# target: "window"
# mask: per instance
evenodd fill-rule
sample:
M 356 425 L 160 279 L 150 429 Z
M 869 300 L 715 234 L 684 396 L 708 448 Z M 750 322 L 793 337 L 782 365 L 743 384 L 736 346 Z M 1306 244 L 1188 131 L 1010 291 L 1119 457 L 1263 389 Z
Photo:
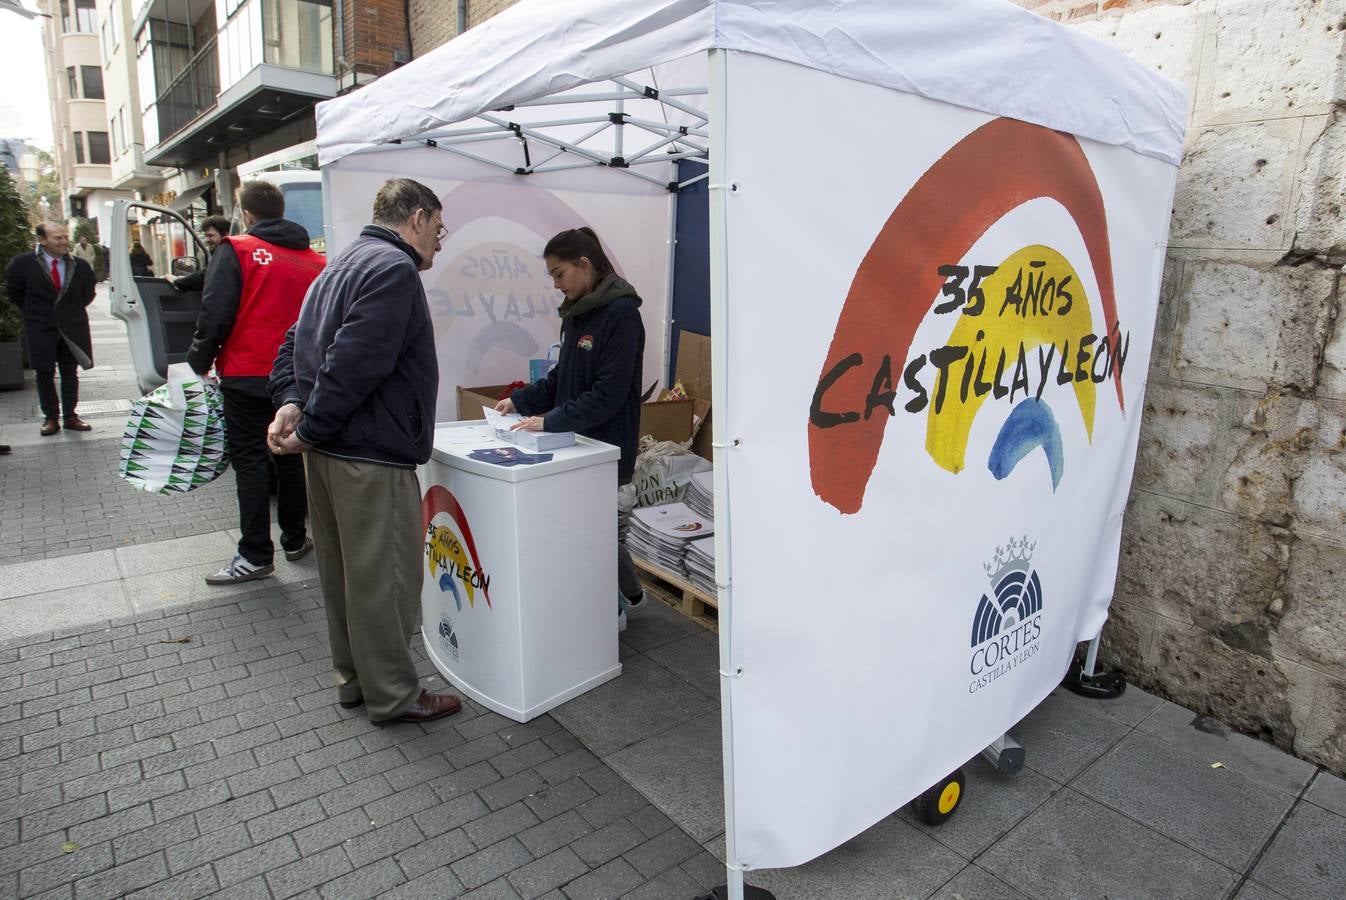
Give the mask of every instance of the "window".
M 114 3 L 110 10 L 110 15 L 108 21 L 112 51 L 117 51 L 121 40 L 119 19 L 120 11 L 119 5 Z
M 104 165 L 111 163 L 108 136 L 108 132 L 88 132 L 89 152 L 89 160 L 91 164 Z
M 127 128 L 126 107 L 124 105 L 119 109 L 118 116 L 118 127 L 123 151 L 130 150 L 130 145 L 133 136 L 130 133 Z
M 114 158 L 120 157 L 122 151 L 120 134 L 117 119 L 114 117 L 109 120 L 110 130 L 111 151 Z
M 102 23 L 100 30 L 102 53 L 104 61 L 106 67 L 110 62 L 112 48 L 109 38 L 109 22 L 113 20 L 109 20 Z M 115 15 L 115 9 L 112 14 Z
M 72 32 L 83 32 L 93 34 L 98 32 L 95 0 L 61 0 L 62 18 L 63 31 L 67 33 Z
M 95 66 L 80 66 L 82 81 L 84 99 L 104 99 L 104 91 L 102 70 Z
M 75 161 L 77 165 L 83 165 L 85 162 L 85 158 L 83 138 L 83 133 L 77 131 L 73 133 L 73 138 L 72 142 L 74 147 L 75 157 Z
M 79 90 L 79 85 L 76 67 L 67 67 L 67 99 L 77 99 L 80 97 Z
M 97 32 L 97 22 L 95 4 L 95 0 L 70 0 L 71 5 L 74 9 L 76 26 L 77 31 L 93 34 Z

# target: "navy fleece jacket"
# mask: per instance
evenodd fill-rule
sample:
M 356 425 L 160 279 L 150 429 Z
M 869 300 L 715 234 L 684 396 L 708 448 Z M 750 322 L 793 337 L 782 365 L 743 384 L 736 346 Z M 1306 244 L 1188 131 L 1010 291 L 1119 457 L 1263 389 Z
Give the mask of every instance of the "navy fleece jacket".
M 605 276 L 592 292 L 571 305 L 562 307 L 561 349 L 558 363 L 548 375 L 510 395 L 519 414 L 543 416 L 546 431 L 571 431 L 620 447 L 619 473 L 619 483 L 629 482 L 634 470 L 640 419 L 641 368 L 645 336 L 639 309 L 641 300 L 632 287 L 615 273 Z
M 431 318 L 419 272 L 420 254 L 391 230 L 371 224 L 327 266 L 313 283 L 296 322 L 279 351 L 268 388 L 275 404 L 298 403 L 304 415 L 295 435 L 326 455 L 410 469 L 427 461 L 431 454 L 439 377 Z

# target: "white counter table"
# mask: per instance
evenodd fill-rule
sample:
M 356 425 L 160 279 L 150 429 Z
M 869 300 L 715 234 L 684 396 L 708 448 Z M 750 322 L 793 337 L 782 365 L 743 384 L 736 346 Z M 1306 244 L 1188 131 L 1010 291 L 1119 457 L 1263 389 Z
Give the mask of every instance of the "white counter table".
M 616 523 L 617 447 L 579 437 L 575 446 L 551 451 L 551 461 L 527 465 L 503 466 L 471 458 L 472 450 L 513 447 L 495 438 L 483 421 L 438 424 L 431 461 L 418 469 L 423 498 L 425 576 L 422 589 L 423 636 L 428 653 L 440 672 L 462 693 L 494 711 L 523 723 L 620 674 L 617 635 Z

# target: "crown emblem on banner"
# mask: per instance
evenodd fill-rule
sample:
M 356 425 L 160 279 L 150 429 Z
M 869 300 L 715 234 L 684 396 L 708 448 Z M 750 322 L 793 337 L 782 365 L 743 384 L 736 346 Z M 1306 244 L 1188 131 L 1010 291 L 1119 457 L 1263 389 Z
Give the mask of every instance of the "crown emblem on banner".
M 1026 573 L 1030 570 L 1030 559 L 1037 545 L 1026 536 L 1021 539 L 1011 538 L 1006 545 L 996 547 L 992 560 L 982 565 L 993 586 L 999 584 L 1006 575 L 1014 571 Z

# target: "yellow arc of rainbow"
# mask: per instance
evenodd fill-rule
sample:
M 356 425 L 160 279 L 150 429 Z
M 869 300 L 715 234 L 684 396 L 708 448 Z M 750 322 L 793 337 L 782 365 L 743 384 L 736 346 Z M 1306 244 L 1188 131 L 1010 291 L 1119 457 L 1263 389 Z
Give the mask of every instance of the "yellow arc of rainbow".
M 1008 386 L 1022 346 L 1025 355 L 1049 343 L 1056 347 L 1050 370 L 1061 364 L 1060 353 L 1068 340 L 1073 357 L 1063 362 L 1073 372 L 1075 347 L 1080 337 L 1093 331 L 1089 301 L 1077 273 L 1063 255 L 1044 245 L 1029 245 L 1011 255 L 980 284 L 986 297 L 984 311 L 978 316 L 960 315 L 947 344 L 969 347 L 969 357 L 949 367 L 943 405 L 937 413 L 934 402 L 930 405 L 925 449 L 938 465 L 955 475 L 964 469 L 967 443 L 972 425 L 989 394 L 969 390 L 964 401 L 961 388 L 965 364 L 977 369 L 984 350 L 987 368 L 979 374 L 985 382 L 993 379 L 1003 351 L 1006 361 L 1002 383 Z M 1034 279 L 1051 280 L 1057 289 L 1064 283 L 1071 299 L 1065 314 L 1059 313 L 1066 303 L 1054 295 L 1051 309 L 1044 312 L 1038 303 L 1036 312 L 1023 298 L 1028 286 L 1021 281 L 1016 293 L 1026 302 L 1018 307 L 1003 304 L 1017 277 L 1026 280 L 1031 272 Z M 1073 381 L 1074 392 L 1091 442 L 1097 393 L 1093 380 Z M 1034 379 L 1040 376 L 1037 354 L 1028 360 L 1028 371 Z M 1089 365 L 1096 349 L 1089 348 Z

